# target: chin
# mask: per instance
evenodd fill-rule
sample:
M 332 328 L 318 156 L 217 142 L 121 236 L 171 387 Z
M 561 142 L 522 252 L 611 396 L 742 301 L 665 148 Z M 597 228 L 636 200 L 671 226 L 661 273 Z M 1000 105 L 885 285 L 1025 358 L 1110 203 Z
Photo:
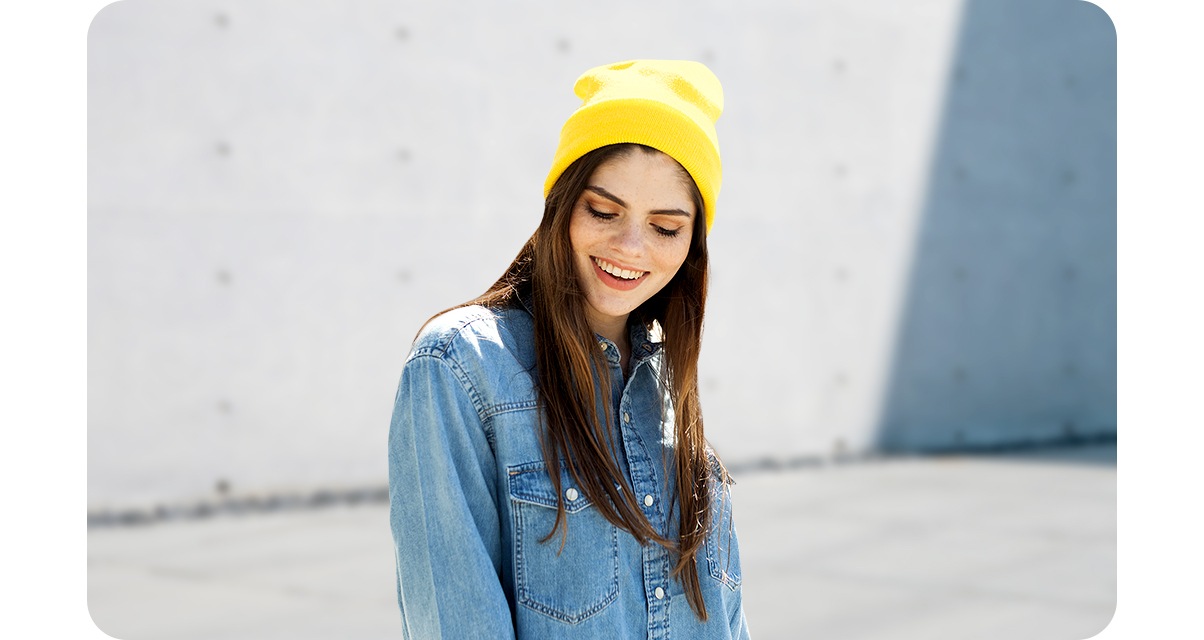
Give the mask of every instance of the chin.
M 594 311 L 601 315 L 614 318 L 627 316 L 639 306 L 638 304 L 633 306 L 621 304 L 607 303 L 599 303 L 591 301 L 590 304 Z

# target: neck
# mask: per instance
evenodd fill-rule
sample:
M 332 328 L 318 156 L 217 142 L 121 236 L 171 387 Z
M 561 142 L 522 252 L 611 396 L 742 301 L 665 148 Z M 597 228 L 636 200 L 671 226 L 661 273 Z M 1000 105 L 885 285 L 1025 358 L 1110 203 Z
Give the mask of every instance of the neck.
M 587 312 L 587 319 L 591 329 L 596 333 L 614 343 L 619 349 L 621 354 L 626 354 L 629 350 L 629 340 L 627 328 L 628 315 L 617 317 L 598 317 L 593 313 Z

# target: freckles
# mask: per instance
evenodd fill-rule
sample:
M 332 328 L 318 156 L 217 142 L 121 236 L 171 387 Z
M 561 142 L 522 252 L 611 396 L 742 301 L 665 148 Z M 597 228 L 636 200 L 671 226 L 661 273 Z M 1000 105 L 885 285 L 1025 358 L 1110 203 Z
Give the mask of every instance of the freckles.
M 688 242 L 683 245 L 680 250 L 675 257 L 675 263 L 679 269 L 683 265 L 689 254 L 689 244 Z

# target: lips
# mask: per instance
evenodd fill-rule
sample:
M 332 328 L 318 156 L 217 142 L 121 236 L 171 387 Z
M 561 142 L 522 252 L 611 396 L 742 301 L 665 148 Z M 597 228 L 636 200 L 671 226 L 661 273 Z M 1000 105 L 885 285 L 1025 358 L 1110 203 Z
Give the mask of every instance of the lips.
M 591 257 L 595 267 L 595 274 L 609 287 L 620 290 L 630 290 L 641 284 L 644 278 L 649 272 L 622 268 L 607 261 L 596 257 Z

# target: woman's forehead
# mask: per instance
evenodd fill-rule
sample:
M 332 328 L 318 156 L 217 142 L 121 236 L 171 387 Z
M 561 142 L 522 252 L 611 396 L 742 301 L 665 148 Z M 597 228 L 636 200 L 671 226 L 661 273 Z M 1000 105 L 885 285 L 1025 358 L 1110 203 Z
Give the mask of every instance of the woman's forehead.
M 587 182 L 586 191 L 615 201 L 623 206 L 645 207 L 654 209 L 671 208 L 693 211 L 692 181 L 688 173 L 671 157 L 657 150 L 651 149 L 645 151 L 629 151 L 608 159 L 596 168 Z

